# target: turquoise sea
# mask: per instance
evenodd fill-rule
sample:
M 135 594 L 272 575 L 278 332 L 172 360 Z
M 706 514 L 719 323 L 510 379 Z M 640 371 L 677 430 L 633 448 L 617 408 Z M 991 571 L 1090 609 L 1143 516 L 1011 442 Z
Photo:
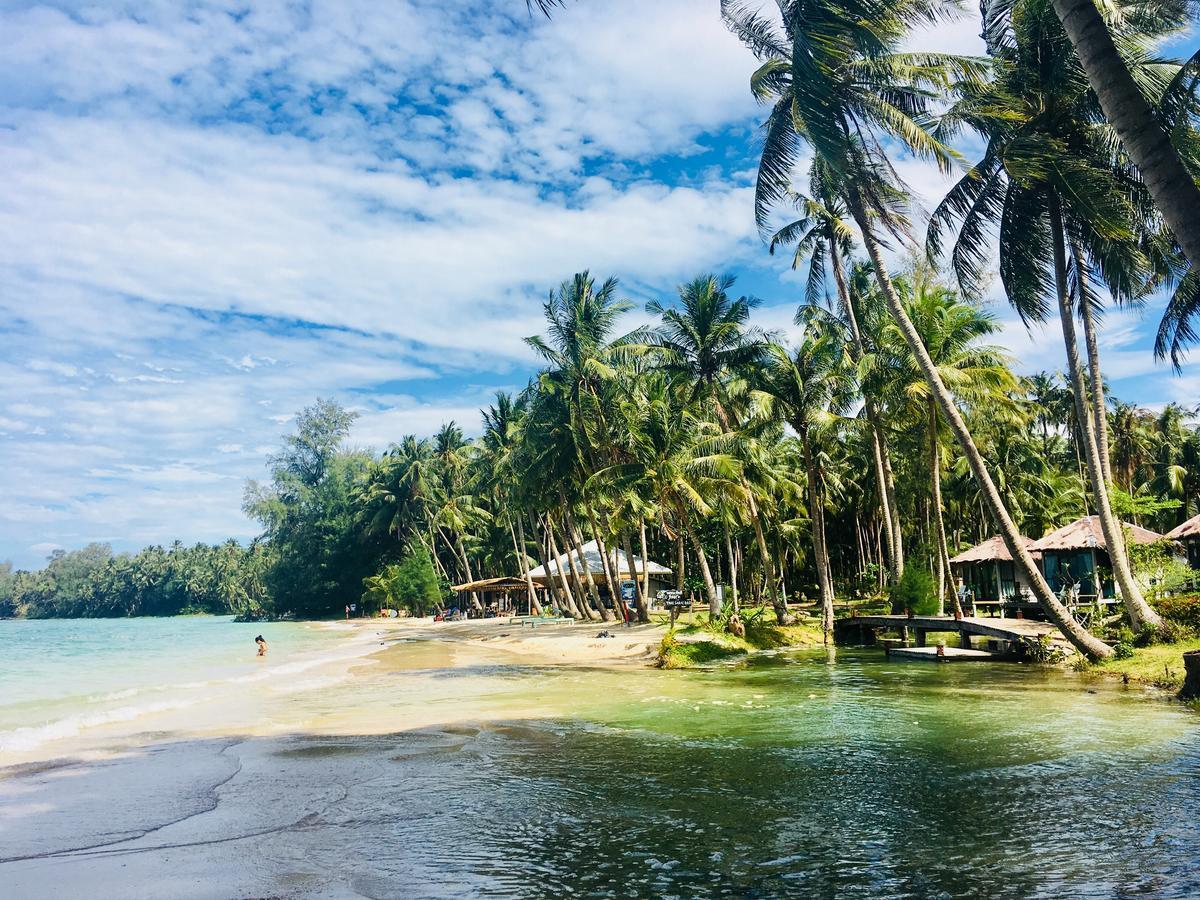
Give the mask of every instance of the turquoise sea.
M 182 617 L 174 618 L 43 620 L 0 620 L 0 763 L 8 753 L 28 754 L 47 742 L 75 737 L 114 723 L 134 723 L 146 715 L 222 702 L 223 697 L 250 689 L 301 688 L 322 667 L 359 655 L 352 645 L 353 629 L 333 623 L 234 623 L 231 617 Z M 261 633 L 271 647 L 265 660 L 257 657 L 254 638 Z

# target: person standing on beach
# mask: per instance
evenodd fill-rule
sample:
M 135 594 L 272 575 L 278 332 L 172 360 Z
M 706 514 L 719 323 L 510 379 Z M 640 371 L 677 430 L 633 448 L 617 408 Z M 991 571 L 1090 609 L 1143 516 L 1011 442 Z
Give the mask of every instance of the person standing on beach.
M 268 649 L 267 643 L 261 634 L 255 638 L 255 642 L 258 648 L 257 656 L 262 657 L 266 656 Z

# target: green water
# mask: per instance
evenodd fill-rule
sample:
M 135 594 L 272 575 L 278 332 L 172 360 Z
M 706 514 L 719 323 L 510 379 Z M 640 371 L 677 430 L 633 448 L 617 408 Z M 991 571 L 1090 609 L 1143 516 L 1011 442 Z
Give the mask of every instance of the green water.
M 676 672 L 531 666 L 494 651 L 452 659 L 443 644 L 400 644 L 347 680 L 277 695 L 264 708 L 284 731 L 223 741 L 176 741 L 56 780 L 12 782 L 11 796 L 30 807 L 0 840 L 12 849 L 0 862 L 0 877 L 35 895 L 54 895 L 74 870 L 118 896 L 595 897 L 1200 897 L 1200 713 L 1107 681 L 1088 683 L 1069 673 L 1016 665 L 891 662 L 871 650 L 783 652 L 709 670 Z M 148 834 L 96 854 L 83 849 L 112 834 Z
M 1015 666 L 888 663 L 872 653 L 842 651 L 835 659 L 812 653 L 784 654 L 717 671 L 601 677 L 598 684 L 578 675 L 546 675 L 579 689 L 578 712 L 558 720 L 517 723 L 472 734 L 458 753 L 437 759 L 416 781 L 395 789 L 386 807 L 411 808 L 426 791 L 442 798 L 416 830 L 407 816 L 388 818 L 380 827 L 409 851 L 377 862 L 390 880 L 412 874 L 413 861 L 456 834 L 443 866 L 466 883 L 510 895 L 713 896 L 1193 896 L 1200 891 L 1200 717 L 1191 711 L 1101 684 L 1091 693 L 1070 678 Z

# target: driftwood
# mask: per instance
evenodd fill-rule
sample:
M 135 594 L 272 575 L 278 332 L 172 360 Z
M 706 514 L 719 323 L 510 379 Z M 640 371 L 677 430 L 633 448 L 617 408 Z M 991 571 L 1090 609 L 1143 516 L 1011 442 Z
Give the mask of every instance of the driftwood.
M 1183 659 L 1185 671 L 1185 679 L 1179 695 L 1180 699 L 1188 700 L 1193 699 L 1200 699 L 1200 650 L 1191 650 L 1183 654 Z

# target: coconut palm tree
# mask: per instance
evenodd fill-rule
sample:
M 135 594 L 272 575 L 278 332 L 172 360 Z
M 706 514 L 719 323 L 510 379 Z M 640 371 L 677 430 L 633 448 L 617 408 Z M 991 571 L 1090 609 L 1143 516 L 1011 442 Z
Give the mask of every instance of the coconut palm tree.
M 971 467 L 1011 555 L 1050 618 L 1080 651 L 1097 658 L 1109 656 L 1113 650 L 1081 627 L 1058 600 L 1036 566 L 1000 496 L 949 389 L 942 381 L 887 272 L 882 241 L 905 236 L 907 224 L 900 209 L 905 197 L 880 141 L 884 136 L 921 158 L 932 159 L 947 169 L 956 155 L 929 131 L 932 99 L 955 83 L 982 76 L 981 62 L 937 54 L 903 54 L 896 49 L 912 27 L 935 22 L 946 8 L 933 0 L 901 0 L 885 5 L 865 4 L 856 0 L 778 0 L 782 26 L 732 0 L 722 0 L 722 14 L 729 27 L 762 61 L 750 81 L 753 93 L 773 106 L 767 122 L 756 188 L 756 214 L 760 227 L 767 226 L 773 209 L 783 197 L 802 147 L 806 145 L 830 167 L 844 186 L 847 208 L 858 227 L 884 301 L 927 381 L 932 394 Z
M 772 255 L 778 246 L 794 245 L 792 269 L 807 263 L 806 300 L 809 307 L 817 306 L 825 290 L 827 266 L 833 276 L 838 300 L 838 313 L 850 336 L 850 352 L 856 364 L 863 368 L 871 357 L 860 321 L 861 316 L 856 299 L 863 291 L 852 291 L 851 280 L 860 283 L 866 270 L 856 268 L 849 281 L 844 262 L 852 251 L 852 230 L 845 220 L 845 206 L 840 197 L 835 175 L 817 157 L 809 167 L 810 197 L 789 191 L 789 199 L 802 215 L 771 235 L 768 248 Z M 904 569 L 904 549 L 891 469 L 890 450 L 876 397 L 868 392 L 864 397 L 864 412 L 871 431 L 873 460 L 879 495 L 892 584 L 897 583 Z M 797 325 L 806 313 L 802 309 L 797 312 Z
M 778 344 L 769 344 L 767 363 L 762 379 L 764 392 L 786 422 L 796 433 L 801 447 L 824 631 L 827 642 L 833 627 L 834 593 L 825 516 L 827 478 L 821 464 L 820 443 L 834 418 L 846 412 L 857 394 L 847 352 L 836 331 L 810 328 L 798 347 L 791 351 Z
M 960 404 L 988 409 L 990 417 L 1002 417 L 1006 408 L 1015 413 L 1015 404 L 1008 395 L 1018 387 L 1009 365 L 1011 361 L 999 347 L 980 343 L 997 329 L 994 318 L 973 305 L 962 301 L 950 288 L 936 282 L 927 267 L 919 266 L 911 275 L 896 281 L 910 318 L 917 329 L 942 382 L 948 386 Z M 927 382 L 897 330 L 892 327 L 885 348 L 884 371 L 897 400 L 915 406 L 915 418 L 925 418 L 928 448 L 936 580 L 940 604 L 950 594 L 957 610 L 957 596 L 949 590 L 950 554 L 943 516 L 941 415 Z
M 965 123 L 989 140 L 982 160 L 956 184 L 931 217 L 928 242 L 932 255 L 940 252 L 943 230 L 961 219 L 951 256 L 961 284 L 969 291 L 978 290 L 991 226 L 998 226 L 1001 276 L 1010 302 L 1025 320 L 1042 320 L 1053 297 L 1061 323 L 1084 460 L 1115 575 L 1134 628 L 1161 622 L 1145 600 L 1130 568 L 1122 530 L 1111 508 L 1106 411 L 1095 326 L 1097 299 L 1090 280 L 1099 275 L 1117 300 L 1134 301 L 1154 282 L 1151 263 L 1141 246 L 1149 203 L 1138 203 L 1141 187 L 1114 142 L 1077 70 L 1077 62 L 1048 0 L 1024 0 L 1012 10 L 1004 28 L 994 25 L 988 32 L 997 77 L 986 85 L 973 80 L 963 83 L 961 99 L 941 122 L 945 134 Z M 1083 318 L 1090 371 L 1085 377 L 1075 329 L 1076 306 Z M 1152 83 L 1161 67 L 1147 62 L 1142 80 Z

